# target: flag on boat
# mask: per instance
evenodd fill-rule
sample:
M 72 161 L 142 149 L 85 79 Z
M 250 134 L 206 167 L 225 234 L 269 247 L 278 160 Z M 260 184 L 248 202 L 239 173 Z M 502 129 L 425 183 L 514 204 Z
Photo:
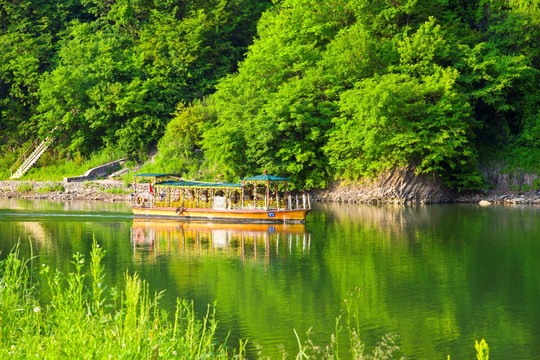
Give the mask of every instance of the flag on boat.
M 153 188 L 151 182 L 149 182 L 149 193 L 153 195 Z

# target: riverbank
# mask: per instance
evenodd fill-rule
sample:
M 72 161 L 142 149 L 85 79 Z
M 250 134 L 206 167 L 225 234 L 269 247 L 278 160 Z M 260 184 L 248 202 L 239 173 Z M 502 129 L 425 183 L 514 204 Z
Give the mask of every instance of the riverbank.
M 374 182 L 369 184 L 354 184 L 334 183 L 326 189 L 312 191 L 312 200 L 319 202 L 363 203 L 380 204 L 386 203 L 405 204 L 462 203 L 523 204 L 540 205 L 540 190 L 533 190 L 528 192 L 496 189 L 490 191 L 464 192 L 460 193 L 446 189 L 440 184 L 432 180 L 401 173 L 389 176 L 383 181 Z M 45 181 L 10 181 L 0 181 L 0 197 L 13 198 L 41 199 L 59 201 L 82 200 L 109 201 L 130 201 L 133 190 L 133 184 L 125 185 L 121 180 L 100 180 L 68 183 Z M 147 190 L 147 184 L 136 184 L 138 192 Z
M 0 181 L 0 197 L 9 198 L 17 198 L 40 199 L 60 201 L 81 200 L 116 201 L 129 201 L 131 197 L 130 195 L 133 191 L 133 184 L 125 186 L 122 180 L 99 180 L 80 182 L 70 182 L 70 183 L 46 181 L 21 181 L 9 180 L 7 181 Z M 148 185 L 142 184 L 137 184 L 138 190 L 146 189 Z

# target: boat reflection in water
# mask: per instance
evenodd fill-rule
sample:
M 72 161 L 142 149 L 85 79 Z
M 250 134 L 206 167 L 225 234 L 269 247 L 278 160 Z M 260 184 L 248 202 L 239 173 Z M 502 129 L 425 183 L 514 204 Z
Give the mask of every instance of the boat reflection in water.
M 227 256 L 244 260 L 263 261 L 268 262 L 273 257 L 286 257 L 291 254 L 298 256 L 309 256 L 311 241 L 311 235 L 307 233 L 303 224 L 250 224 L 228 223 L 177 222 L 162 220 L 134 219 L 131 231 L 131 243 L 135 259 L 141 261 L 157 261 L 158 257 L 179 254 L 190 256 Z

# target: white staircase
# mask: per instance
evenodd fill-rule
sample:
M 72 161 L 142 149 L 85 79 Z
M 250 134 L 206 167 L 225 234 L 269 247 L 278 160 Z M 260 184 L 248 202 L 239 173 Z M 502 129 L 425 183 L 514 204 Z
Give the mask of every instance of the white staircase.
M 38 145 L 38 140 L 36 140 L 16 162 L 11 168 L 11 175 L 10 179 L 17 179 L 23 176 L 38 160 L 47 149 L 53 141 L 55 137 L 48 137 Z M 13 169 L 17 168 L 17 169 L 13 174 Z

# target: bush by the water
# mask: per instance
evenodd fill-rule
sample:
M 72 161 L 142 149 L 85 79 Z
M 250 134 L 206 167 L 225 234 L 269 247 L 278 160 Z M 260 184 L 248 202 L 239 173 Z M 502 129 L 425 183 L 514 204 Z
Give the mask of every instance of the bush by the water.
M 28 192 L 33 191 L 33 186 L 31 184 L 27 183 L 22 183 L 18 185 L 16 189 L 19 192 Z
M 59 192 L 64 192 L 65 190 L 64 186 L 61 184 L 57 184 L 49 183 L 44 186 L 38 189 L 38 192 L 45 193 L 54 192 L 58 191 Z

